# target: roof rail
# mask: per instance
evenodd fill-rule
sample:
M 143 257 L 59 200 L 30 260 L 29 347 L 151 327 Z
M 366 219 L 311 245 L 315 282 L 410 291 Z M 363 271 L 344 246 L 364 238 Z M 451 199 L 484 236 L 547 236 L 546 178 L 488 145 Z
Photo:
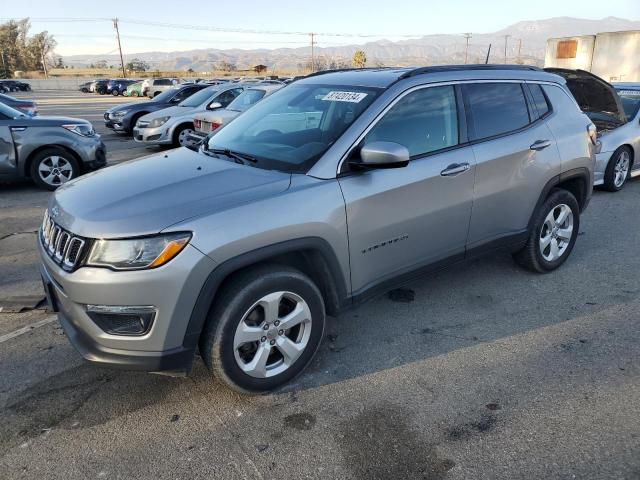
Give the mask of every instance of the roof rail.
M 543 71 L 538 67 L 527 65 L 505 64 L 470 64 L 468 65 L 445 65 L 421 67 L 413 69 L 402 74 L 399 78 L 400 79 L 408 78 L 414 76 L 424 74 L 441 72 L 467 70 L 516 70 Z
M 344 68 L 325 70 L 314 72 L 307 75 L 302 78 L 307 78 L 321 75 L 326 74 L 341 72 L 356 71 L 366 71 L 392 69 L 392 67 L 377 67 L 363 68 L 354 67 L 350 68 Z

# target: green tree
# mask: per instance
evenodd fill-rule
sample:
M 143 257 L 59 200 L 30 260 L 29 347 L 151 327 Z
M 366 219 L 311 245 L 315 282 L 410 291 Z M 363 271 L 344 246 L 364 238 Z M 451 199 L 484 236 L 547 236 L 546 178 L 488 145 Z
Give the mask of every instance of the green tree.
M 125 68 L 130 71 L 135 72 L 144 72 L 148 70 L 149 68 L 149 64 L 137 58 L 134 58 L 125 65 Z
M 352 63 L 355 68 L 364 68 L 366 65 L 367 60 L 365 52 L 361 50 L 357 50 L 354 54 L 352 59 Z

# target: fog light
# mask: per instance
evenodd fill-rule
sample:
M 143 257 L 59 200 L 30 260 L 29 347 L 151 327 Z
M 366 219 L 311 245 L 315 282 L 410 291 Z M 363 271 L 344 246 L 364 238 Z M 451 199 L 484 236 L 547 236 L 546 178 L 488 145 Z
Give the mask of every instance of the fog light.
M 152 306 L 116 306 L 94 305 L 87 305 L 86 309 L 89 316 L 102 330 L 109 334 L 115 335 L 140 336 L 149 332 L 156 314 L 156 309 Z

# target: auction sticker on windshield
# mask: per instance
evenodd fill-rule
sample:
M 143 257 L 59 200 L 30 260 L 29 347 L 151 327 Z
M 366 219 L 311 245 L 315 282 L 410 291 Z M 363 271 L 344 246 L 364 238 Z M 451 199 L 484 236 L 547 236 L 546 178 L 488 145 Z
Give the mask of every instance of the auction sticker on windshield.
M 331 91 L 324 96 L 321 100 L 328 101 L 345 102 L 358 103 L 364 99 L 367 95 L 367 93 L 358 92 L 338 91 Z

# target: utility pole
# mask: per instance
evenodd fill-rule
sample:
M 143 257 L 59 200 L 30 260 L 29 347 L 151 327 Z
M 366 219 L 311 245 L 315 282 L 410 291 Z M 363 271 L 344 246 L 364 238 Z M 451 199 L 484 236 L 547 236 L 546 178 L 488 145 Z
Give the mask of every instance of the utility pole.
M 121 63 L 123 78 L 126 78 L 125 65 L 123 60 L 123 56 L 122 51 L 120 38 L 118 24 L 118 20 L 119 19 L 115 18 L 113 20 L 113 24 L 116 31 L 117 40 L 118 44 L 119 52 Z
M 311 45 L 311 73 L 315 73 L 315 66 L 314 47 L 315 43 L 314 38 L 315 34 L 314 33 L 310 33 Z
M 465 37 L 466 41 L 465 54 L 465 58 L 464 63 L 467 64 L 468 60 L 468 56 L 469 40 L 472 36 L 472 34 L 470 33 L 464 33 L 463 36 Z
M 7 73 L 5 58 L 5 52 L 6 51 L 2 50 L 2 55 L 3 73 L 3 78 L 5 75 L 8 79 L 9 77 L 9 75 Z
M 522 39 L 519 39 L 518 48 L 517 60 L 516 63 L 521 64 L 522 64 L 521 55 Z
M 504 51 L 504 62 L 506 65 L 507 61 L 507 50 L 508 38 L 512 36 L 510 35 L 504 35 L 505 40 Z

